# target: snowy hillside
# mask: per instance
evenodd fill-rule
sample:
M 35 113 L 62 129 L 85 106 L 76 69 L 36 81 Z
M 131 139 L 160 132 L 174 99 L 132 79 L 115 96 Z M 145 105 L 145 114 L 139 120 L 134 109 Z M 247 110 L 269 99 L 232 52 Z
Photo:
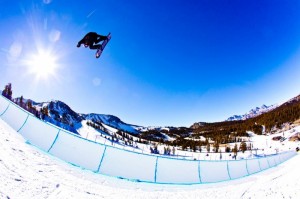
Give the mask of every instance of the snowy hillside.
M 44 102 L 38 103 L 33 101 L 33 105 L 37 110 L 41 110 L 41 108 L 46 107 L 48 108 L 49 117 L 47 121 L 63 128 L 66 128 L 66 125 L 70 126 L 75 128 L 71 132 L 78 133 L 76 129 L 81 127 L 80 123 L 84 123 L 90 121 L 107 125 L 115 128 L 121 130 L 135 134 L 139 132 L 135 129 L 139 127 L 138 126 L 127 124 L 122 121 L 117 117 L 112 115 L 98 114 L 93 113 L 87 114 L 83 114 L 77 113 L 70 108 L 67 104 L 58 100 L 53 100 L 49 102 Z M 25 102 L 28 100 L 24 100 Z
M 234 115 L 228 118 L 226 121 L 233 121 L 240 120 L 244 120 L 255 117 L 262 114 L 270 111 L 278 107 L 278 105 L 269 105 L 271 106 L 264 105 L 260 106 L 262 107 L 257 107 L 253 109 L 252 109 L 247 113 L 246 113 L 243 115 Z
M 105 124 L 115 128 L 121 130 L 128 132 L 130 132 L 136 134 L 138 133 L 136 129 L 138 127 L 134 125 L 127 124 L 122 121 L 117 117 L 112 115 L 108 115 L 91 113 L 92 114 L 82 114 L 85 120 L 88 120 L 96 122 Z
M 233 199 L 242 198 L 299 198 L 300 176 L 298 169 L 300 159 L 299 155 L 271 169 L 256 174 L 252 176 L 236 180 L 218 183 L 186 186 L 140 183 L 128 181 L 93 173 L 73 166 L 48 155 L 25 143 L 24 139 L 4 122 L 0 119 L 0 198 L 24 198 L 37 199 L 44 198 L 63 199 L 86 198 L 90 199 L 105 198 L 115 199 L 119 198 L 126 199 L 138 198 L 149 199 L 156 198 L 165 199 L 169 198 L 176 199 L 213 198 L 229 198 Z

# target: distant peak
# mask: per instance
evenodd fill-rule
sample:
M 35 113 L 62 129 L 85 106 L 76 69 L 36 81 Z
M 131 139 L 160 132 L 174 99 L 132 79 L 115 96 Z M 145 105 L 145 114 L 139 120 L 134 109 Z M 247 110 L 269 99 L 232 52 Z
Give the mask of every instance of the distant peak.
M 234 115 L 228 118 L 226 121 L 231 121 L 244 120 L 255 117 L 262 114 L 272 110 L 277 107 L 279 106 L 275 105 L 272 105 L 268 106 L 264 104 L 260 107 L 257 107 L 253 109 L 252 109 L 247 113 L 246 113 L 243 115 Z

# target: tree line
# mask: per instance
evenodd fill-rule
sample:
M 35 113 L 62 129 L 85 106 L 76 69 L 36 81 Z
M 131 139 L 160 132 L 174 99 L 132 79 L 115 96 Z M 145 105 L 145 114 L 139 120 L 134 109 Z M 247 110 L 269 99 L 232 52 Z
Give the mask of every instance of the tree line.
M 19 98 L 12 98 L 13 91 L 12 90 L 12 84 L 10 83 L 8 83 L 5 87 L 3 91 L 2 90 L 2 95 L 8 99 L 21 107 L 34 115 L 38 118 L 43 119 L 47 116 L 49 115 L 49 111 L 47 106 L 40 108 L 42 109 L 37 109 L 37 108 L 33 106 L 33 102 L 30 100 L 24 100 L 23 96 L 22 96 Z
M 245 146 L 245 141 L 249 136 L 247 132 L 251 131 L 258 135 L 272 133 L 281 128 L 286 124 L 290 125 L 295 121 L 300 119 L 300 95 L 272 110 L 266 113 L 264 113 L 256 117 L 244 120 L 232 121 L 228 121 L 209 123 L 202 122 L 192 126 L 189 128 L 182 127 L 178 128 L 169 128 L 169 130 L 164 130 L 154 129 L 143 132 L 141 132 L 141 136 L 145 139 L 173 146 L 181 146 L 183 150 L 188 149 L 201 152 L 201 148 L 205 147 L 209 152 L 213 146 L 213 151 L 219 151 L 219 145 L 224 144 L 240 142 L 241 144 L 237 150 L 243 151 L 247 149 L 251 149 L 251 146 Z M 176 139 L 173 141 L 168 141 L 164 139 L 164 134 L 168 135 Z M 227 149 L 225 150 L 232 151 L 236 149 Z M 201 137 L 206 140 L 200 139 Z

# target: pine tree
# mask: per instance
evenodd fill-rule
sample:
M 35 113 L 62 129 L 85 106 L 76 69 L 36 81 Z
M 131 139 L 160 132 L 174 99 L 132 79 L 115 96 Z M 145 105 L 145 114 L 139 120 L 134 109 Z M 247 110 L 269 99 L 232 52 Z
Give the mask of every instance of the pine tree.
M 246 142 L 242 141 L 240 146 L 240 150 L 244 153 L 247 149 L 247 147 Z
M 34 107 L 32 107 L 32 103 L 31 100 L 28 100 L 26 104 L 27 109 L 30 111 L 32 111 L 30 110 Z
M 215 152 L 218 152 L 219 148 L 219 144 L 217 140 L 216 142 L 215 140 L 214 147 Z
M 23 105 L 23 96 L 20 97 L 20 103 L 19 101 L 21 108 Z
M 210 144 L 208 142 L 206 148 L 208 153 L 209 151 L 210 153 Z
M 12 100 L 12 87 L 11 83 L 8 83 L 5 87 L 3 91 L 2 90 L 2 95 L 9 99 L 10 100 Z
M 236 157 L 238 150 L 237 144 L 235 144 L 235 145 L 232 151 L 233 151 L 233 152 Z
M 202 151 L 202 143 L 203 142 L 199 141 L 199 148 L 200 154 Z
M 229 153 L 231 150 L 229 146 L 226 146 L 225 151 L 227 153 Z
M 46 106 L 41 109 L 42 119 L 45 119 L 45 116 L 48 116 L 48 107 Z

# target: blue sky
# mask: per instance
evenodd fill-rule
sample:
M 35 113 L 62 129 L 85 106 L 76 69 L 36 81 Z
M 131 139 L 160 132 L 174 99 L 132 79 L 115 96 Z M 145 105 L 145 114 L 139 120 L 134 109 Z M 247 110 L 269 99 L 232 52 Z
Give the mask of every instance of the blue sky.
M 257 106 L 279 103 L 299 94 L 300 60 L 300 2 L 296 0 L 242 0 L 200 0 L 196 1 L 176 0 L 128 0 L 79 1 L 53 0 L 26 0 L 13 2 L 6 0 L 0 2 L 0 35 L 1 39 L 0 58 L 0 90 L 10 81 L 13 86 L 13 97 L 22 96 L 41 102 L 53 99 L 64 101 L 75 111 L 82 113 L 92 113 L 111 114 L 117 116 L 126 123 L 148 126 L 189 126 L 198 121 L 211 122 L 222 121 L 234 114 L 242 114 Z M 112 38 L 99 60 L 94 57 L 95 52 L 84 47 L 76 48 L 77 42 L 90 30 L 105 35 L 111 32 Z

